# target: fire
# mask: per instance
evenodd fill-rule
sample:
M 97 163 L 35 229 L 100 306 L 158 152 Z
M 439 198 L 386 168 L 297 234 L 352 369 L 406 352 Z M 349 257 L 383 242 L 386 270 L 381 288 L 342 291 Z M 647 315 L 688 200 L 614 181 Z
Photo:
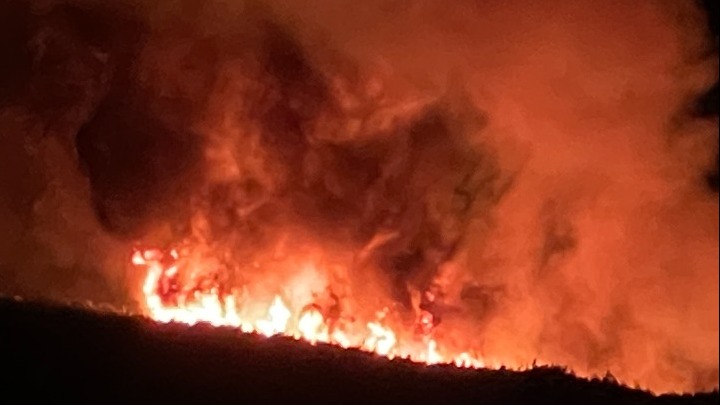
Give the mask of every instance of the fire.
M 394 332 L 389 328 L 383 326 L 377 322 L 371 322 L 367 324 L 369 335 L 364 344 L 363 348 L 381 355 L 389 356 L 392 352 L 397 342 Z
M 288 329 L 288 322 L 291 316 L 291 312 L 290 311 L 279 296 L 276 296 L 268 311 L 268 319 L 261 319 L 257 321 L 255 325 L 258 332 L 268 337 L 273 335 L 286 333 Z
M 264 313 L 260 314 L 245 310 L 247 306 L 253 307 L 262 306 L 257 302 L 248 303 L 239 301 L 236 291 L 221 293 L 221 285 L 216 282 L 192 287 L 181 285 L 179 263 L 180 255 L 177 250 L 171 250 L 166 254 L 157 249 L 136 250 L 131 259 L 132 265 L 146 269 L 142 292 L 147 315 L 154 320 L 163 323 L 175 322 L 191 325 L 201 323 L 238 328 L 242 333 L 255 333 L 266 336 L 283 335 L 314 344 L 321 343 L 347 348 L 355 348 L 389 358 L 399 357 L 426 364 L 449 364 L 465 368 L 483 368 L 487 364 L 480 356 L 474 355 L 469 351 L 453 353 L 446 349 L 433 335 L 433 315 L 426 311 L 421 311 L 415 329 L 415 339 L 405 337 L 413 334 L 404 333 L 388 321 L 389 309 L 385 308 L 377 312 L 375 318 L 363 323 L 360 331 L 344 322 L 341 316 L 313 302 L 296 309 L 278 293 L 266 304 Z
M 322 341 L 328 341 L 329 339 L 324 317 L 317 309 L 312 308 L 301 315 L 298 324 L 299 336 L 313 344 L 319 340 Z

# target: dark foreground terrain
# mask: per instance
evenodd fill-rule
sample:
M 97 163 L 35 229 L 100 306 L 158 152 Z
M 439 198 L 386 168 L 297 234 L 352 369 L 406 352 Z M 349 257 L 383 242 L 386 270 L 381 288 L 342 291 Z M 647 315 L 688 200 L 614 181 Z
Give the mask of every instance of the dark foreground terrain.
M 606 381 L 588 381 L 576 378 L 558 369 L 542 368 L 524 372 L 462 370 L 446 366 L 428 367 L 400 361 L 390 361 L 359 352 L 326 347 L 315 347 L 283 338 L 267 339 L 204 326 L 159 325 L 145 319 L 97 312 L 83 309 L 17 301 L 0 298 L 0 363 L 3 369 L 2 396 L 23 403 L 45 398 L 60 402 L 124 403 L 217 402 L 250 403 L 261 401 L 304 403 L 459 403 L 506 404 L 510 403 L 607 404 L 703 404 L 718 403 L 718 393 L 690 396 L 655 396 Z

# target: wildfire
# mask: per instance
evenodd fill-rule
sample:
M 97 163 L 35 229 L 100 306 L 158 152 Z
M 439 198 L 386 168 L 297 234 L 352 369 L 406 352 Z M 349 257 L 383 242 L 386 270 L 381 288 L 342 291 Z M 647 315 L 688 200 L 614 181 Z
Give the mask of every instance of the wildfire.
M 263 315 L 248 313 L 234 292 L 222 293 L 219 281 L 191 287 L 181 285 L 178 261 L 181 257 L 176 249 L 165 253 L 158 249 L 135 250 L 131 262 L 136 266 L 145 268 L 147 272 L 143 284 L 144 302 L 148 317 L 163 323 L 176 322 L 191 325 L 202 322 L 217 326 L 227 326 L 236 328 L 245 333 L 255 333 L 267 336 L 283 335 L 314 344 L 323 343 L 346 348 L 356 348 L 392 359 L 398 357 L 425 364 L 452 364 L 458 367 L 479 368 L 487 366 L 481 357 L 469 352 L 447 353 L 433 335 L 433 315 L 423 310 L 418 317 L 414 339 L 401 339 L 398 331 L 388 323 L 388 308 L 378 311 L 375 318 L 364 323 L 362 328 L 352 327 L 341 319 L 343 315 L 315 303 L 309 303 L 301 308 L 293 308 L 278 293 L 267 305 Z M 258 303 L 254 302 L 251 306 L 256 307 Z

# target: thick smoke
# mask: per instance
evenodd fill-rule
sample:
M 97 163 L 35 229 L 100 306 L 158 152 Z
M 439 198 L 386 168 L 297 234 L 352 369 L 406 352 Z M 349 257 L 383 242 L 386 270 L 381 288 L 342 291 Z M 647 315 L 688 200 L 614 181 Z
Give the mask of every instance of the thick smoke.
M 394 303 L 399 312 L 411 312 L 420 293 L 432 290 L 444 332 L 462 336 L 462 345 L 480 348 L 486 356 L 529 364 L 533 359 L 565 365 L 582 374 L 612 372 L 624 382 L 660 390 L 707 390 L 718 386 L 718 200 L 704 180 L 717 155 L 717 118 L 699 119 L 691 105 L 717 78 L 717 48 L 709 40 L 705 17 L 693 2 L 655 1 L 479 2 L 310 0 L 301 2 L 277 0 L 265 4 L 246 2 L 10 2 L 0 50 L 8 64 L 0 66 L 3 197 L 0 201 L 0 288 L 5 292 L 124 303 L 136 292 L 137 284 L 125 266 L 130 245 L 135 239 L 162 245 L 189 238 L 202 243 L 236 285 L 291 277 L 272 271 L 275 260 L 321 252 L 323 263 L 344 269 L 331 275 L 369 309 L 369 298 Z

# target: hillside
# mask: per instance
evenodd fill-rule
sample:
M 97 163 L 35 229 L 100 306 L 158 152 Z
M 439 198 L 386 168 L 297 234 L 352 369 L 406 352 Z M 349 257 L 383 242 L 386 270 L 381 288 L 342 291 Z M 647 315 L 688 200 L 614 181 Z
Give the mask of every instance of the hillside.
M 578 379 L 557 368 L 541 368 L 523 372 L 463 370 L 446 366 L 428 367 L 397 360 L 390 361 L 356 351 L 323 346 L 317 347 L 284 338 L 266 338 L 250 335 L 240 335 L 234 330 L 204 326 L 160 325 L 146 319 L 98 312 L 86 309 L 0 299 L 0 358 L 5 369 L 3 385 L 5 396 L 16 394 L 25 402 L 47 396 L 74 402 L 167 402 L 186 401 L 210 403 L 227 402 L 242 403 L 248 401 L 311 402 L 422 403 L 457 403 L 474 402 L 486 404 L 530 403 L 635 404 L 709 404 L 718 402 L 718 393 L 690 396 L 667 396 L 655 397 L 648 393 L 623 387 L 609 381 Z

